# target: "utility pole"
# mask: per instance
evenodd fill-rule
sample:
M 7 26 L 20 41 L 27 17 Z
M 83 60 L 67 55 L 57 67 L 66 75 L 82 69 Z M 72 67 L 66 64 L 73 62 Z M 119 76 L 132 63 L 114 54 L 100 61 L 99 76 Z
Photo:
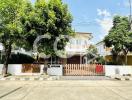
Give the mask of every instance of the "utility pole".
M 129 0 L 130 10 L 129 22 L 130 24 L 130 31 L 132 31 L 132 11 L 131 7 L 132 9 L 131 0 Z

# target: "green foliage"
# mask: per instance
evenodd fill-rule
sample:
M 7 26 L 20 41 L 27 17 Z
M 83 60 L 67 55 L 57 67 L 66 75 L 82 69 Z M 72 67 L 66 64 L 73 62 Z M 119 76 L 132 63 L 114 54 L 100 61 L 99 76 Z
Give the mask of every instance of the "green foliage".
M 92 59 L 96 57 L 98 52 L 96 47 L 94 45 L 90 45 L 88 49 L 87 50 L 88 54 L 87 52 L 87 57 L 88 59 Z
M 16 45 L 20 40 L 23 36 L 23 26 L 20 20 L 21 20 L 21 18 L 23 15 L 23 10 L 24 12 L 26 2 L 23 0 L 0 0 L 0 42 L 2 42 L 5 47 L 5 48 L 11 44 L 15 44 Z
M 97 54 L 98 53 L 97 49 L 94 45 L 90 45 L 88 49 L 88 52 L 90 52 L 94 54 Z
M 3 43 L 4 47 L 9 51 L 9 46 L 14 48 L 19 47 L 25 48 L 27 50 L 32 50 L 34 41 L 37 37 L 37 36 L 42 35 L 48 34 L 51 35 L 51 39 L 44 39 L 38 43 L 38 49 L 40 52 L 44 52 L 47 54 L 54 54 L 53 45 L 56 38 L 57 37 L 60 35 L 71 35 L 75 32 L 72 31 L 71 25 L 72 21 L 72 17 L 70 13 L 66 4 L 63 4 L 61 0 L 36 0 L 36 2 L 33 6 L 30 1 L 24 0 L 0 0 L 0 42 Z M 64 47 L 66 43 L 68 40 L 66 39 L 62 39 L 59 43 L 59 48 L 64 49 Z
M 53 55 L 54 54 L 53 45 L 56 38 L 57 37 L 60 35 L 71 35 L 72 31 L 71 26 L 72 19 L 71 15 L 68 11 L 67 5 L 63 4 L 61 0 L 36 0 L 35 6 L 31 4 L 32 3 L 26 0 L 0 0 L 0 42 L 4 44 L 3 45 L 5 50 L 5 55 L 3 71 L 2 72 L 3 76 L 6 76 L 8 67 L 9 59 L 9 58 L 11 55 L 12 48 L 16 48 L 16 47 L 20 48 L 24 48 L 28 50 L 32 50 L 34 41 L 37 37 L 37 36 L 47 34 L 51 35 L 51 39 L 50 40 L 46 39 L 44 39 L 38 44 L 39 48 L 39 51 L 44 52 L 44 53 Z M 61 40 L 59 48 L 61 47 L 63 49 L 67 41 L 64 39 L 65 40 Z
M 72 17 L 69 11 L 68 10 L 67 5 L 63 4 L 61 0 L 38 0 L 35 2 L 35 6 L 33 7 L 33 11 L 30 12 L 28 16 L 29 16 L 24 22 L 25 28 L 25 32 L 30 34 L 32 35 L 27 36 L 26 41 L 29 41 L 30 45 L 33 45 L 34 41 L 38 35 L 43 35 L 47 34 L 51 36 L 51 39 L 42 39 L 38 44 L 38 51 L 41 52 L 45 52 L 43 53 L 54 55 L 54 52 L 53 47 L 55 39 L 60 35 L 72 35 L 73 33 L 72 28 L 71 30 Z M 59 43 L 59 48 L 64 49 L 64 47 L 67 41 L 67 39 L 62 39 Z
M 97 63 L 99 64 L 103 64 L 104 66 L 105 62 L 105 58 L 102 56 L 100 56 L 96 58 Z
M 113 52 L 114 57 L 116 60 L 117 62 L 117 59 L 116 59 L 119 55 L 123 55 L 126 56 L 129 51 L 132 51 L 132 32 L 130 32 L 130 25 L 129 21 L 127 17 L 115 16 L 113 20 L 113 26 L 109 32 L 109 34 L 105 37 L 104 41 L 107 47 L 113 47 L 112 54 Z

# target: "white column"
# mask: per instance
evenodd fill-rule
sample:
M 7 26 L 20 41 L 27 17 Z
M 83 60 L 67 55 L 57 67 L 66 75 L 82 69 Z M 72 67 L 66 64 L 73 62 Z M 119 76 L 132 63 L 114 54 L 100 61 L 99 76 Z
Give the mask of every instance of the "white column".
M 43 72 L 44 66 L 45 65 L 40 65 L 40 74 L 43 74 L 44 70 Z

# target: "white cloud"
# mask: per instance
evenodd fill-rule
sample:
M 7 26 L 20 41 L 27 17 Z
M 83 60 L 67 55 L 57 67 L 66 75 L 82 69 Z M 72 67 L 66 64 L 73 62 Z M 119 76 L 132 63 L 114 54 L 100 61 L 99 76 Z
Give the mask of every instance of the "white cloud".
M 112 22 L 112 18 L 105 18 L 101 19 L 96 19 L 96 20 L 101 27 L 103 31 L 103 32 L 107 34 L 113 25 Z
M 97 15 L 107 17 L 111 16 L 111 14 L 105 9 L 101 10 L 103 9 L 97 9 Z
M 103 10 L 97 9 L 97 13 L 99 16 L 104 15 L 106 15 L 101 18 L 94 19 L 96 20 L 96 21 L 99 25 L 101 29 L 100 28 L 101 31 L 101 33 L 99 37 L 101 39 L 105 38 L 103 37 L 106 36 L 113 25 L 113 23 L 112 19 L 113 19 L 111 15 L 111 13 L 106 10 Z M 101 12 L 102 11 L 104 12 Z
M 103 37 L 106 36 L 113 25 L 112 20 L 112 18 L 106 18 L 102 19 L 98 19 L 96 20 L 100 26 L 101 27 L 101 31 L 100 38 L 101 39 L 105 38 Z
M 116 4 L 119 6 L 121 6 L 121 3 L 119 2 Z

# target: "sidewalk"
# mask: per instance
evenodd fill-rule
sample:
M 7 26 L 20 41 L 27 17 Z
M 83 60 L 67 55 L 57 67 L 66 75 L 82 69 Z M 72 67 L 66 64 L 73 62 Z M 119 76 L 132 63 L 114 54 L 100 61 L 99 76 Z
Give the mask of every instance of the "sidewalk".
M 25 75 L 23 76 L 12 76 L 4 77 L 0 76 L 0 81 L 10 80 L 11 81 L 43 81 L 50 80 L 48 81 L 61 80 L 59 81 L 68 80 L 96 80 L 94 81 L 99 80 L 112 80 L 127 81 L 132 81 L 132 76 L 125 76 L 115 75 L 110 77 L 102 76 L 55 76 L 41 75 L 32 76 L 26 75 L 28 76 Z
M 67 80 L 114 80 L 108 77 L 102 76 L 54 76 L 42 75 L 38 76 L 40 75 L 36 76 L 15 76 L 3 77 L 5 78 L 1 77 L 0 80 L 2 81 L 7 80 L 16 81 L 14 80 L 21 81 L 36 81 L 51 80 L 62 80 L 60 81 Z

